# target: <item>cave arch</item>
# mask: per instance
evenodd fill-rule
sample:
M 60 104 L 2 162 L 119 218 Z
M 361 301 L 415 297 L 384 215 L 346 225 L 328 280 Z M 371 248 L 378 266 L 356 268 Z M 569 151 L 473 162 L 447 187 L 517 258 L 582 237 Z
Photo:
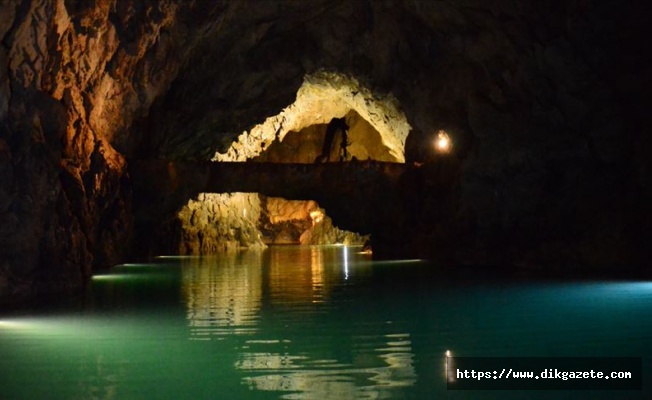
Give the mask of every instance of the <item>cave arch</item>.
M 345 118 L 350 125 L 349 132 L 357 140 L 356 158 L 395 163 L 405 163 L 405 143 L 411 128 L 395 97 L 375 94 L 352 76 L 323 70 L 304 77 L 304 82 L 297 91 L 296 100 L 278 114 L 242 133 L 225 153 L 216 152 L 212 162 L 238 162 L 249 161 L 311 163 L 315 158 L 314 151 L 304 151 L 287 145 L 292 142 L 307 141 L 310 136 L 313 145 L 320 142 L 318 131 L 325 131 L 326 124 L 334 118 Z M 200 193 L 196 198 L 192 198 L 177 213 L 181 228 L 180 253 L 201 254 L 239 247 L 260 248 L 267 244 L 278 243 L 278 236 L 274 239 L 264 239 L 272 231 L 280 229 L 280 224 L 273 223 L 270 218 L 271 209 L 265 206 L 268 198 L 284 207 L 307 210 L 312 202 L 322 214 L 324 210 L 313 200 L 274 198 L 255 193 Z M 301 235 L 301 244 L 326 244 L 344 242 L 362 244 L 368 237 L 352 232 L 340 230 L 337 221 L 332 221 L 328 215 L 324 215 L 325 223 L 314 224 Z M 307 217 L 294 221 L 293 229 L 311 220 Z M 320 237 L 304 241 L 305 234 L 312 234 Z M 282 143 L 287 138 L 285 150 Z M 281 219 L 287 219 L 282 215 L 277 215 Z
M 350 124 L 350 131 L 357 140 L 357 158 L 399 163 L 405 163 L 405 143 L 411 127 L 393 95 L 376 95 L 351 76 L 334 72 L 320 71 L 314 74 L 305 76 L 303 83 L 297 92 L 296 100 L 278 114 L 242 133 L 225 153 L 216 153 L 212 162 L 231 162 L 254 161 L 311 163 L 315 158 L 315 153 L 287 145 L 303 141 L 304 149 L 310 136 L 314 145 L 319 142 L 319 134 L 314 135 L 315 131 L 325 130 L 326 124 L 334 118 L 345 118 Z M 303 199 L 287 199 L 262 196 L 257 193 L 232 193 L 228 194 L 202 193 L 195 199 L 191 199 L 177 214 L 181 224 L 181 241 L 180 252 L 197 254 L 218 251 L 222 248 L 249 247 L 258 248 L 278 241 L 278 237 L 269 240 L 270 232 L 279 229 L 279 224 L 271 223 L 274 218 L 287 219 L 285 215 L 274 215 L 270 208 L 264 205 L 271 201 L 295 209 L 308 209 L 311 203 L 319 207 L 314 201 Z M 314 224 L 301 235 L 301 243 L 326 244 L 322 241 L 361 243 L 369 237 L 338 229 L 337 222 L 324 215 L 327 223 Z M 309 217 L 294 221 L 295 228 L 310 220 Z M 304 242 L 305 233 L 322 236 Z M 284 149 L 281 144 L 287 138 Z
M 212 161 L 246 161 L 258 156 L 275 141 L 282 141 L 289 132 L 299 132 L 304 129 L 317 124 L 326 124 L 333 118 L 341 118 L 353 111 L 372 126 L 379 133 L 381 144 L 387 148 L 390 155 L 398 162 L 405 163 L 405 143 L 411 128 L 404 113 L 400 110 L 397 99 L 392 95 L 377 95 L 361 84 L 355 77 L 335 72 L 319 71 L 314 74 L 305 76 L 303 83 L 297 92 L 296 101 L 276 115 L 268 118 L 264 122 L 241 134 L 225 153 L 216 153 Z
M 348 128 L 346 137 L 343 136 L 341 131 L 337 130 L 331 140 L 330 147 L 326 138 L 328 128 L 328 124 L 316 124 L 303 128 L 299 131 L 291 131 L 287 133 L 282 141 L 275 140 L 258 155 L 250 160 L 255 162 L 308 164 L 315 163 L 318 158 L 323 162 L 356 161 L 366 161 L 371 160 L 385 162 L 400 162 L 391 153 L 389 148 L 383 144 L 380 134 L 374 127 L 354 110 L 350 110 L 344 117 Z M 345 140 L 347 144 L 345 156 L 342 152 L 342 144 Z

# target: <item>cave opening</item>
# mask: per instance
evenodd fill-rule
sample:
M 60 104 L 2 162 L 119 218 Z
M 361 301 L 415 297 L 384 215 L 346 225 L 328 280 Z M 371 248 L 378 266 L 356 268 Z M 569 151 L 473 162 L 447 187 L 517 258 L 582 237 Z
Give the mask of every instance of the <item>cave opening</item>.
M 325 154 L 326 158 L 321 162 L 362 161 L 370 160 L 386 162 L 401 162 L 383 142 L 381 135 L 378 130 L 354 110 L 351 109 L 341 117 L 346 124 L 346 133 L 341 129 L 334 129 L 334 135 L 329 144 L 327 138 L 327 131 L 330 123 L 319 123 L 307 126 L 298 130 L 294 130 L 287 133 L 282 140 L 276 139 L 257 156 L 252 158 L 252 162 L 299 163 L 309 164 L 320 161 L 319 157 Z M 341 151 L 345 146 L 346 154 Z
M 251 162 L 290 163 L 309 164 L 317 162 L 350 162 L 371 160 L 389 162 L 399 162 L 383 142 L 380 133 L 354 109 L 350 109 L 340 118 L 334 118 L 327 124 L 319 123 L 286 133 L 282 140 L 276 139 L 257 156 L 252 158 Z M 316 245 L 345 244 L 350 245 L 362 245 L 369 241 L 369 235 L 340 229 L 336 226 L 323 208 L 314 200 L 290 200 L 278 197 L 270 197 L 261 194 L 261 218 L 258 225 L 265 245 L 287 244 Z M 329 131 L 339 120 L 346 125 L 332 130 L 333 135 L 329 139 Z
M 411 127 L 393 95 L 380 95 L 373 93 L 352 77 L 337 73 L 321 71 L 315 74 L 306 76 L 294 102 L 278 114 L 242 133 L 226 152 L 216 152 L 213 162 L 234 162 L 308 164 L 328 162 L 346 162 L 363 164 L 369 162 L 405 163 L 405 142 Z M 177 215 L 181 226 L 181 236 L 179 250 L 182 254 L 207 254 L 226 249 L 243 248 L 258 248 L 278 244 L 321 245 L 335 244 L 362 245 L 369 242 L 370 237 L 363 232 L 355 232 L 339 229 L 340 221 L 334 221 L 309 193 L 293 199 L 270 196 L 263 193 L 202 193 L 182 207 Z

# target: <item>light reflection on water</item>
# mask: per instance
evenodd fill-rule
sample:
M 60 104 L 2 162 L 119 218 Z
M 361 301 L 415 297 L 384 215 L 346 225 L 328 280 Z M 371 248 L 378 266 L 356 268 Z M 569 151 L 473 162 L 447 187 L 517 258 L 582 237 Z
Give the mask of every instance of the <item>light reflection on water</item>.
M 331 291 L 349 276 L 349 253 L 347 247 L 327 248 L 313 247 L 309 249 L 278 249 L 266 255 L 254 252 L 236 253 L 221 257 L 219 264 L 208 258 L 187 258 L 182 263 L 182 292 L 187 308 L 187 318 L 192 340 L 222 339 L 228 335 L 254 336 L 258 334 L 264 285 L 269 307 L 280 307 L 274 317 L 286 334 L 273 339 L 246 339 L 238 349 L 235 369 L 256 374 L 245 374 L 241 381 L 251 390 L 278 392 L 287 392 L 282 398 L 344 399 L 349 398 L 391 398 L 390 388 L 411 386 L 416 380 L 408 332 L 355 337 L 353 341 L 367 344 L 353 348 L 355 355 L 351 360 L 345 361 L 334 358 L 318 358 L 305 351 L 300 344 L 295 346 L 291 337 L 298 335 L 315 335 L 309 326 L 301 329 L 305 319 L 323 312 L 327 305 L 321 310 L 314 307 L 328 302 Z M 326 338 L 321 333 L 314 338 L 316 343 Z M 296 331 L 290 325 L 299 327 Z
M 192 339 L 208 339 L 214 335 L 241 334 L 254 333 L 262 298 L 262 275 L 260 254 L 252 252 L 234 254 L 222 258 L 219 263 L 210 259 L 192 258 L 185 260 L 182 265 L 182 294 L 187 307 L 187 317 Z
M 460 356 L 652 356 L 652 284 L 645 282 L 569 282 L 487 279 L 467 275 L 451 277 L 418 260 L 376 262 L 352 249 L 341 247 L 280 247 L 261 252 L 241 252 L 212 257 L 165 257 L 152 264 L 124 264 L 95 281 L 84 299 L 43 304 L 29 310 L 0 314 L 0 399 L 135 399 L 168 398 L 182 399 L 243 398 L 334 399 L 365 398 L 445 398 L 457 399 L 560 398 L 560 393 L 518 392 L 446 392 L 446 350 Z M 564 398 L 641 398 L 641 392 L 606 393 L 574 392 Z
M 296 392 L 282 397 L 287 398 L 343 399 L 350 398 L 391 398 L 390 388 L 410 387 L 417 379 L 413 366 L 413 355 L 410 347 L 409 334 L 393 335 L 404 338 L 398 346 L 391 337 L 377 338 L 381 347 L 376 349 L 375 353 L 361 353 L 356 355 L 352 363 L 344 363 L 334 359 L 312 359 L 309 355 L 290 354 L 286 345 L 285 352 L 264 352 L 248 351 L 242 352 L 234 365 L 238 369 L 254 371 L 259 374 L 242 378 L 251 389 L 270 391 Z

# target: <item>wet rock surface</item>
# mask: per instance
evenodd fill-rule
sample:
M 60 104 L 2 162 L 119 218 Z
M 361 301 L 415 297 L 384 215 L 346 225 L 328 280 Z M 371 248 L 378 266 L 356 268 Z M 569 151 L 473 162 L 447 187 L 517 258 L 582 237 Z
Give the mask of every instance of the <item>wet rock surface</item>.
M 261 211 L 261 203 L 258 195 L 254 193 L 235 193 L 231 194 L 201 193 L 196 200 L 192 200 L 182 207 L 178 214 L 178 219 L 181 224 L 181 233 L 178 250 L 172 249 L 174 254 L 192 255 L 213 254 L 224 251 L 234 251 L 242 248 L 255 249 L 261 249 L 265 247 L 258 227 Z
M 400 198 L 401 211 L 379 216 L 380 223 L 372 227 L 375 242 L 391 244 L 399 253 L 438 256 L 456 262 L 472 263 L 625 268 L 649 258 L 646 242 L 650 235 L 652 194 L 650 125 L 650 68 L 646 59 L 648 21 L 642 3 L 580 0 L 554 3 L 528 1 L 331 2 L 159 1 L 0 1 L 0 289 L 3 295 L 42 290 L 76 289 L 93 270 L 124 260 L 145 228 L 140 219 L 143 200 L 133 198 L 129 165 L 133 159 L 211 160 L 216 151 L 226 152 L 241 133 L 292 104 L 305 76 L 324 69 L 354 77 L 374 94 L 394 96 L 413 129 L 406 140 L 405 161 L 426 164 L 404 176 L 403 192 L 388 196 Z M 450 160 L 444 162 L 432 154 L 432 137 L 440 129 L 446 129 L 456 146 Z M 369 189 L 380 205 L 384 195 L 380 188 Z M 331 215 L 338 225 L 346 216 Z
M 260 195 L 262 210 L 258 225 L 265 243 L 272 244 L 317 245 L 331 245 L 335 244 L 362 245 L 368 240 L 368 235 L 363 235 L 340 229 L 334 225 L 332 219 L 326 215 L 327 210 L 322 209 L 314 200 L 290 200 Z
M 10 295 L 18 295 L 32 291 L 71 290 L 79 287 L 93 269 L 105 268 L 122 260 L 131 251 L 133 227 L 129 177 L 126 171 L 128 148 L 139 139 L 130 128 L 134 121 L 145 114 L 156 97 L 162 94 L 177 73 L 187 46 L 201 34 L 187 34 L 188 27 L 201 25 L 202 15 L 209 20 L 213 14 L 192 14 L 191 3 L 180 4 L 170 1 L 133 2 L 129 1 L 7 1 L 0 3 L 0 135 L 0 267 Z

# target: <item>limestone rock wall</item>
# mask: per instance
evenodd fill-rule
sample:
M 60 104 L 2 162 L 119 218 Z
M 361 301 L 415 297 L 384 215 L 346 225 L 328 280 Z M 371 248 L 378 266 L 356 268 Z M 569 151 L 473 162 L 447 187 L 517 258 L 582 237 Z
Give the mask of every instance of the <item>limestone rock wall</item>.
M 131 129 L 134 120 L 145 115 L 155 98 L 165 90 L 178 71 L 184 54 L 201 32 L 188 33 L 189 26 L 197 28 L 207 19 L 220 22 L 214 13 L 205 9 L 199 14 L 193 14 L 194 2 L 159 1 L 3 0 L 0 5 L 0 270 L 2 294 L 18 294 L 36 290 L 65 290 L 79 287 L 93 268 L 105 268 L 122 260 L 131 249 L 132 217 L 129 180 L 125 155 L 139 140 Z M 214 11 L 219 14 L 220 5 L 214 4 Z
M 244 193 L 223 194 L 201 193 L 196 200 L 189 201 L 178 213 L 178 217 L 181 222 L 181 235 L 178 253 L 191 255 L 208 254 L 245 248 L 255 249 L 265 247 L 258 229 L 258 222 L 260 218 L 261 208 L 258 194 Z
M 363 245 L 370 235 L 362 235 L 349 231 L 341 229 L 334 225 L 331 218 L 326 215 L 326 210 L 322 209 L 315 201 L 291 200 L 260 195 L 262 210 L 258 225 L 266 244 L 325 245 L 338 244 Z
M 253 161 L 291 163 L 313 163 L 321 154 L 328 124 L 317 124 L 309 126 L 298 131 L 293 131 L 286 133 L 282 140 L 276 140 L 266 147 L 262 153 L 252 159 Z M 393 162 L 398 161 L 384 144 L 380 133 L 368 122 L 352 109 L 344 115 L 349 128 L 348 132 L 347 161 L 351 161 L 354 158 L 358 160 L 370 160 Z M 342 139 L 340 132 L 336 133 L 329 157 L 329 161 L 340 161 L 340 147 Z
M 304 78 L 324 69 L 353 76 L 373 94 L 394 97 L 412 129 L 406 140 L 406 162 L 442 164 L 432 152 L 432 139 L 441 128 L 448 132 L 455 145 L 455 161 L 444 161 L 446 177 L 438 166 L 424 169 L 419 187 L 406 186 L 404 215 L 395 219 L 400 228 L 387 223 L 371 236 L 389 246 L 396 245 L 391 233 L 400 229 L 402 246 L 429 256 L 453 249 L 451 259 L 471 263 L 600 266 L 634 265 L 645 250 L 640 238 L 651 230 L 649 171 L 652 149 L 646 130 L 652 125 L 646 109 L 652 88 L 641 49 L 646 47 L 646 19 L 635 1 L 616 2 L 580 1 L 559 2 L 471 0 L 462 2 L 436 1 L 340 2 L 288 2 L 278 8 L 262 5 L 241 20 L 222 40 L 215 39 L 192 65 L 207 64 L 212 69 L 199 71 L 190 64 L 181 73 L 184 77 L 152 111 L 163 138 L 170 136 L 183 147 L 159 145 L 161 153 L 191 155 L 208 144 L 227 155 L 230 148 L 244 161 L 247 148 L 260 149 L 257 143 L 273 140 L 277 130 L 269 129 L 269 136 L 239 135 L 272 115 L 277 115 L 296 99 Z M 169 111 L 179 109 L 198 118 L 176 122 Z M 450 182 L 443 190 L 440 181 Z M 211 80 L 217 74 L 226 79 Z
M 275 141 L 283 141 L 288 132 L 297 131 L 312 125 L 328 123 L 332 118 L 341 118 L 353 111 L 369 123 L 378 134 L 378 145 L 386 148 L 391 158 L 404 163 L 405 155 L 405 143 L 411 127 L 399 107 L 395 97 L 391 94 L 376 94 L 363 85 L 355 78 L 346 74 L 319 70 L 305 75 L 303 83 L 296 93 L 296 100 L 285 108 L 277 115 L 271 116 L 262 123 L 239 135 L 236 141 L 230 145 L 227 151 L 216 153 L 213 159 L 217 161 L 243 161 L 256 157 Z
M 353 232 L 341 229 L 334 225 L 333 220 L 328 215 L 324 215 L 322 220 L 303 233 L 300 239 L 301 244 L 306 245 L 331 245 L 335 244 L 352 245 L 363 245 L 369 241 L 371 235 L 363 235 Z
M 206 255 L 246 248 L 254 250 L 264 248 L 268 245 L 289 244 L 319 245 L 330 244 L 363 244 L 369 236 L 363 236 L 337 228 L 315 201 L 288 200 L 251 193 L 201 193 L 182 207 L 176 216 L 179 223 L 178 237 L 172 238 L 179 248 L 174 251 L 186 255 Z

